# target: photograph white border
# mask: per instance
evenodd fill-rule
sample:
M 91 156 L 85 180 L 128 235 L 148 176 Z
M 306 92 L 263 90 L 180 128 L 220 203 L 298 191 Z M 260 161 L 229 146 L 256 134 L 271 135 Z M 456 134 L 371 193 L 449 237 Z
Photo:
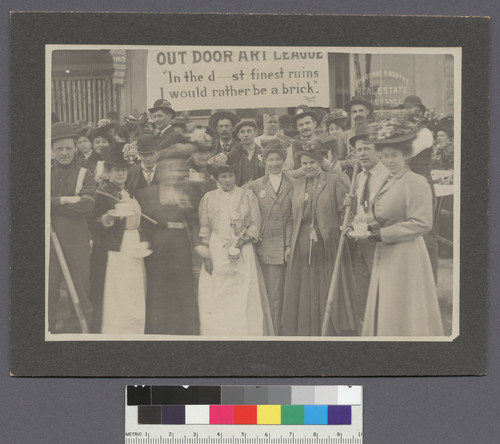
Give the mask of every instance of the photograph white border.
M 409 337 L 357 336 L 342 337 L 336 336 L 291 337 L 279 336 L 237 337 L 165 335 L 143 334 L 138 335 L 94 334 L 52 334 L 48 332 L 48 275 L 50 244 L 50 167 L 50 154 L 51 90 L 52 66 L 52 51 L 57 50 L 139 49 L 165 48 L 167 45 L 60 45 L 46 44 L 45 49 L 45 102 L 46 106 L 45 135 L 46 156 L 45 169 L 45 286 L 45 341 L 173 341 L 256 341 L 260 342 L 273 341 L 305 341 L 309 342 L 324 341 L 351 342 L 451 342 L 459 336 L 460 328 L 460 210 L 461 192 L 460 188 L 461 154 L 462 67 L 462 48 L 458 47 L 349 47 L 313 46 L 302 47 L 296 46 L 237 46 L 223 45 L 228 48 L 279 50 L 290 49 L 339 53 L 404 54 L 423 54 L 428 55 L 451 54 L 454 58 L 454 164 L 453 251 L 453 294 L 452 317 L 452 332 L 450 336 Z M 186 45 L 168 45 L 172 49 L 198 47 L 220 49 L 220 46 Z

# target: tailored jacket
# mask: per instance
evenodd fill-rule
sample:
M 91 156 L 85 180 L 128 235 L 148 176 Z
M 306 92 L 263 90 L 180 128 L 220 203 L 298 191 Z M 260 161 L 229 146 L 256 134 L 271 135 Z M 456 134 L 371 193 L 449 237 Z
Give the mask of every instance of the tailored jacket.
M 278 194 L 276 194 L 267 174 L 266 175 L 248 184 L 248 188 L 252 190 L 256 196 L 261 214 L 262 224 L 259 241 L 256 245 L 256 252 L 261 263 L 266 264 L 284 264 L 284 255 L 285 247 L 290 245 L 292 232 L 291 212 L 292 200 L 292 180 L 285 175 L 284 173 Z
M 236 165 L 236 185 L 240 187 L 265 175 L 265 167 L 263 163 L 259 158 L 262 153 L 262 148 L 258 145 L 256 145 L 252 158 L 248 159 L 242 145 L 238 144 L 228 155 L 227 163 L 230 165 Z
M 142 166 L 140 161 L 138 164 L 131 166 L 128 170 L 128 174 L 126 183 L 127 189 L 131 194 L 135 194 L 139 190 L 147 187 L 153 185 L 158 184 L 157 170 L 155 170 L 151 184 L 149 185 L 146 180 L 142 171 Z
M 156 137 L 156 148 L 158 151 L 167 148 L 172 145 L 179 143 L 184 143 L 185 139 L 183 135 L 176 131 L 173 127 L 169 127 L 169 128 L 165 130 L 163 134 L 158 134 Z
M 227 152 L 226 150 L 226 154 L 227 154 L 237 147 L 239 145 L 239 141 L 237 139 L 233 138 L 230 143 Z M 216 154 L 218 154 L 222 152 L 222 144 L 220 140 L 217 140 L 215 144 L 214 145 L 214 149 L 216 149 L 215 155 Z
M 431 190 L 424 177 L 412 172 L 405 168 L 387 181 L 376 196 L 373 208 L 374 216 L 380 227 L 381 240 L 376 247 L 362 335 L 405 336 L 443 335 L 443 333 L 433 274 L 427 249 L 422 236 L 432 228 L 433 211 Z

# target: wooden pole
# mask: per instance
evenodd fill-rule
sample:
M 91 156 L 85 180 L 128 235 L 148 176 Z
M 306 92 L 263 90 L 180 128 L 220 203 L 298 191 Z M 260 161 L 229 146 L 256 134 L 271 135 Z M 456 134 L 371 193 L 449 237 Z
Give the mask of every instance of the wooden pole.
M 327 336 L 328 328 L 331 316 L 331 308 L 335 293 L 337 290 L 340 272 L 340 267 L 344 248 L 346 240 L 346 230 L 351 214 L 351 204 L 346 209 L 343 222 L 338 249 L 337 253 L 330 287 L 322 324 L 321 336 Z M 359 167 L 359 163 L 357 161 L 355 164 L 351 183 L 349 193 L 352 197 L 355 189 Z M 346 300 L 346 305 L 350 305 L 350 301 Z
M 53 245 L 65 280 L 67 285 L 68 291 L 74 307 L 79 322 L 81 327 L 82 333 L 88 333 L 88 326 L 83 312 L 81 308 L 79 298 L 75 287 L 66 261 L 59 241 L 57 235 L 53 229 L 52 224 L 50 227 L 50 234 Z
M 105 196 L 114 200 L 117 202 L 121 202 L 120 199 L 117 198 L 107 193 L 98 190 L 97 189 L 96 194 L 99 194 Z M 158 222 L 155 220 L 146 215 L 141 212 L 140 215 L 155 225 L 158 225 Z

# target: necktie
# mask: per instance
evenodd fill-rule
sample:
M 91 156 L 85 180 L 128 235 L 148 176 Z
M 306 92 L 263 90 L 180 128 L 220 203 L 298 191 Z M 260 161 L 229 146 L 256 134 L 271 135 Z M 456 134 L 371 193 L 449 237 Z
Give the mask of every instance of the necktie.
M 369 203 L 370 195 L 369 184 L 371 175 L 370 171 L 366 170 L 364 173 L 366 177 L 362 195 L 362 200 L 363 208 L 365 213 L 368 213 L 369 209 Z
M 222 152 L 225 153 L 227 153 L 228 152 L 229 144 L 225 143 L 222 148 Z
M 148 186 L 152 184 L 151 183 L 153 178 L 153 170 L 149 169 L 147 170 L 145 170 L 146 176 L 146 180 L 148 184 Z

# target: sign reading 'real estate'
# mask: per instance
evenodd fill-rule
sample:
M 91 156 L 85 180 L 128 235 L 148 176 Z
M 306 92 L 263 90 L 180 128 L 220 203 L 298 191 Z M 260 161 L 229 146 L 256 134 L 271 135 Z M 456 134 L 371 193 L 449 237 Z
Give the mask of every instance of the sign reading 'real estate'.
M 164 98 L 170 101 L 176 110 L 231 108 L 294 107 L 300 104 L 329 107 L 328 57 L 326 52 L 309 50 L 303 48 L 239 47 L 172 47 L 156 48 L 148 51 L 147 74 L 147 86 L 148 104 L 159 98 Z

